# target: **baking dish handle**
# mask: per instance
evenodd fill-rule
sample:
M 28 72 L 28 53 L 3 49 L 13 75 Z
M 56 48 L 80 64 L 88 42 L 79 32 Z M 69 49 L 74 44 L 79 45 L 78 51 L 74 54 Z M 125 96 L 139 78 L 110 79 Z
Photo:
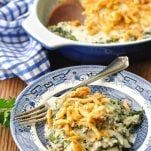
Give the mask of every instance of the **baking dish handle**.
M 22 24 L 23 27 L 27 33 L 40 43 L 45 47 L 47 48 L 54 49 L 68 45 L 73 45 L 72 40 L 70 43 L 70 40 L 60 37 L 56 35 L 51 32 L 45 27 L 44 26 L 39 20 L 35 14 L 36 13 L 31 13 L 31 15 L 24 20 Z

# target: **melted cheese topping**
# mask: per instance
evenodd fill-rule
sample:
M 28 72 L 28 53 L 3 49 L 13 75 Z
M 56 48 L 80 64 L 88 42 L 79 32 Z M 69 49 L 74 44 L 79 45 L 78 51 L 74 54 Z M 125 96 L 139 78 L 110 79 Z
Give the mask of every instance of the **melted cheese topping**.
M 94 35 L 102 31 L 107 34 L 108 34 L 112 31 L 117 31 L 125 29 L 124 30 L 124 34 L 122 35 L 125 40 L 129 39 L 129 37 L 134 36 L 138 39 L 142 39 L 143 33 L 143 32 L 149 30 L 147 29 L 151 29 L 151 0 L 81 0 L 81 2 L 84 8 L 85 9 L 84 14 L 86 17 L 84 24 L 85 27 L 86 25 L 87 30 L 90 35 Z
M 122 147 L 125 148 L 129 148 L 132 146 L 128 143 L 130 142 L 132 143 L 131 139 L 133 135 L 130 128 L 141 123 L 142 111 L 136 111 L 131 109 L 127 100 L 125 100 L 122 102 L 118 100 L 113 100 L 109 98 L 103 94 L 98 92 L 92 93 L 90 87 L 81 87 L 73 91 L 67 93 L 63 96 L 59 98 L 55 102 L 51 100 L 52 104 L 47 112 L 47 125 L 50 132 L 45 132 L 48 134 L 51 145 L 49 151 L 63 151 L 61 150 L 70 151 L 84 151 L 89 150 L 93 151 L 100 150 L 112 150 L 116 146 L 115 150 L 119 151 Z
M 101 137 L 109 135 L 108 134 L 106 130 L 99 131 L 96 126 L 97 121 L 104 122 L 106 116 L 109 112 L 107 108 L 104 107 L 105 104 L 110 102 L 109 98 L 107 98 L 103 95 L 99 93 L 95 93 L 91 96 L 88 96 L 91 92 L 90 88 L 86 87 L 82 87 L 80 88 L 79 88 L 75 91 L 73 91 L 69 94 L 68 94 L 63 102 L 62 106 L 58 112 L 57 113 L 55 118 L 51 118 L 50 110 L 48 110 L 47 115 L 47 123 L 49 128 L 56 128 L 63 129 L 67 137 L 67 141 L 71 141 L 72 150 L 75 151 L 83 151 L 85 150 L 82 144 L 80 144 L 79 140 L 84 138 L 85 137 L 73 130 L 73 127 L 79 126 L 83 126 L 86 127 L 91 130 L 91 140 L 96 141 L 94 140 L 99 140 Z M 110 112 L 112 112 L 111 109 Z M 52 121 L 54 122 L 49 122 Z

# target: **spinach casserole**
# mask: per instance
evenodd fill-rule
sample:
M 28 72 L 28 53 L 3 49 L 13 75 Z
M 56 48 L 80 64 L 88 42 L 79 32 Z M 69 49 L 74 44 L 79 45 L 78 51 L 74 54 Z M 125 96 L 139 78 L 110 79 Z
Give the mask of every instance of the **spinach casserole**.
M 80 0 L 82 6 L 83 6 L 84 10 L 83 14 L 85 15 L 85 19 L 83 24 L 82 24 L 77 20 L 75 20 L 67 22 L 61 22 L 56 25 L 52 26 L 49 26 L 48 29 L 56 34 L 66 38 L 68 39 L 85 42 L 94 43 L 112 43 L 121 42 L 134 41 L 142 39 L 151 38 L 151 0 Z
M 131 148 L 134 142 L 134 133 L 137 127 L 142 123 L 143 115 L 144 110 L 136 111 L 132 109 L 127 101 L 122 101 L 115 99 L 108 98 L 107 96 L 98 92 L 92 94 L 89 87 L 81 87 L 69 93 L 64 97 L 59 100 L 51 101 L 50 108 L 47 112 L 47 122 L 46 126 L 47 130 L 46 131 L 47 137 L 50 141 L 49 151 L 122 151 L 123 149 L 127 149 Z

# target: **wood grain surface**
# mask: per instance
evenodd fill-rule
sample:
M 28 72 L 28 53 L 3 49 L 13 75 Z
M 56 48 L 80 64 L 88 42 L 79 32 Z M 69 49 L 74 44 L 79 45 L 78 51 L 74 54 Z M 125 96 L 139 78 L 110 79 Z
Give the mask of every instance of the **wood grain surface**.
M 26 85 L 26 84 L 19 79 L 17 78 L 13 78 L 8 80 L 0 81 L 0 97 L 7 98 L 10 96 L 12 97 L 16 97 L 20 92 Z M 145 79 L 151 82 L 151 59 L 139 63 L 135 63 L 131 64 L 131 65 L 128 69 L 128 71 L 130 71 L 138 75 L 143 77 Z M 3 128 L 1 125 L 0 128 L 0 151 L 18 151 L 18 150 L 11 136 L 10 130 L 7 128 Z
M 25 88 L 26 84 L 24 82 L 17 78 L 12 78 L 12 79 L 1 81 L 0 82 L 0 98 L 9 98 L 11 95 L 11 97 L 15 97 Z M 9 128 L 5 128 L 1 126 L 0 127 L 0 151 L 18 151 L 17 147 L 14 142 L 11 136 L 11 134 Z

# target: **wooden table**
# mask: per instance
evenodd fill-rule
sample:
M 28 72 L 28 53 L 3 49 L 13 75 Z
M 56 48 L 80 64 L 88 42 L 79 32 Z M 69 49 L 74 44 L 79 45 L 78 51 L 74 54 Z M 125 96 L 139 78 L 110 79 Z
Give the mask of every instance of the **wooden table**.
M 9 96 L 14 97 L 16 97 L 20 92 L 26 85 L 26 84 L 19 79 L 17 78 L 13 78 L 8 80 L 0 81 L 0 97 L 4 98 L 8 98 Z M 140 76 L 141 76 L 147 80 L 151 82 L 151 59 L 149 60 L 143 61 L 139 63 L 132 63 L 130 67 L 129 66 L 128 71 L 130 71 Z M 7 128 L 3 128 L 1 125 L 0 128 L 0 151 L 18 151 L 18 150 L 11 136 L 10 130 Z

